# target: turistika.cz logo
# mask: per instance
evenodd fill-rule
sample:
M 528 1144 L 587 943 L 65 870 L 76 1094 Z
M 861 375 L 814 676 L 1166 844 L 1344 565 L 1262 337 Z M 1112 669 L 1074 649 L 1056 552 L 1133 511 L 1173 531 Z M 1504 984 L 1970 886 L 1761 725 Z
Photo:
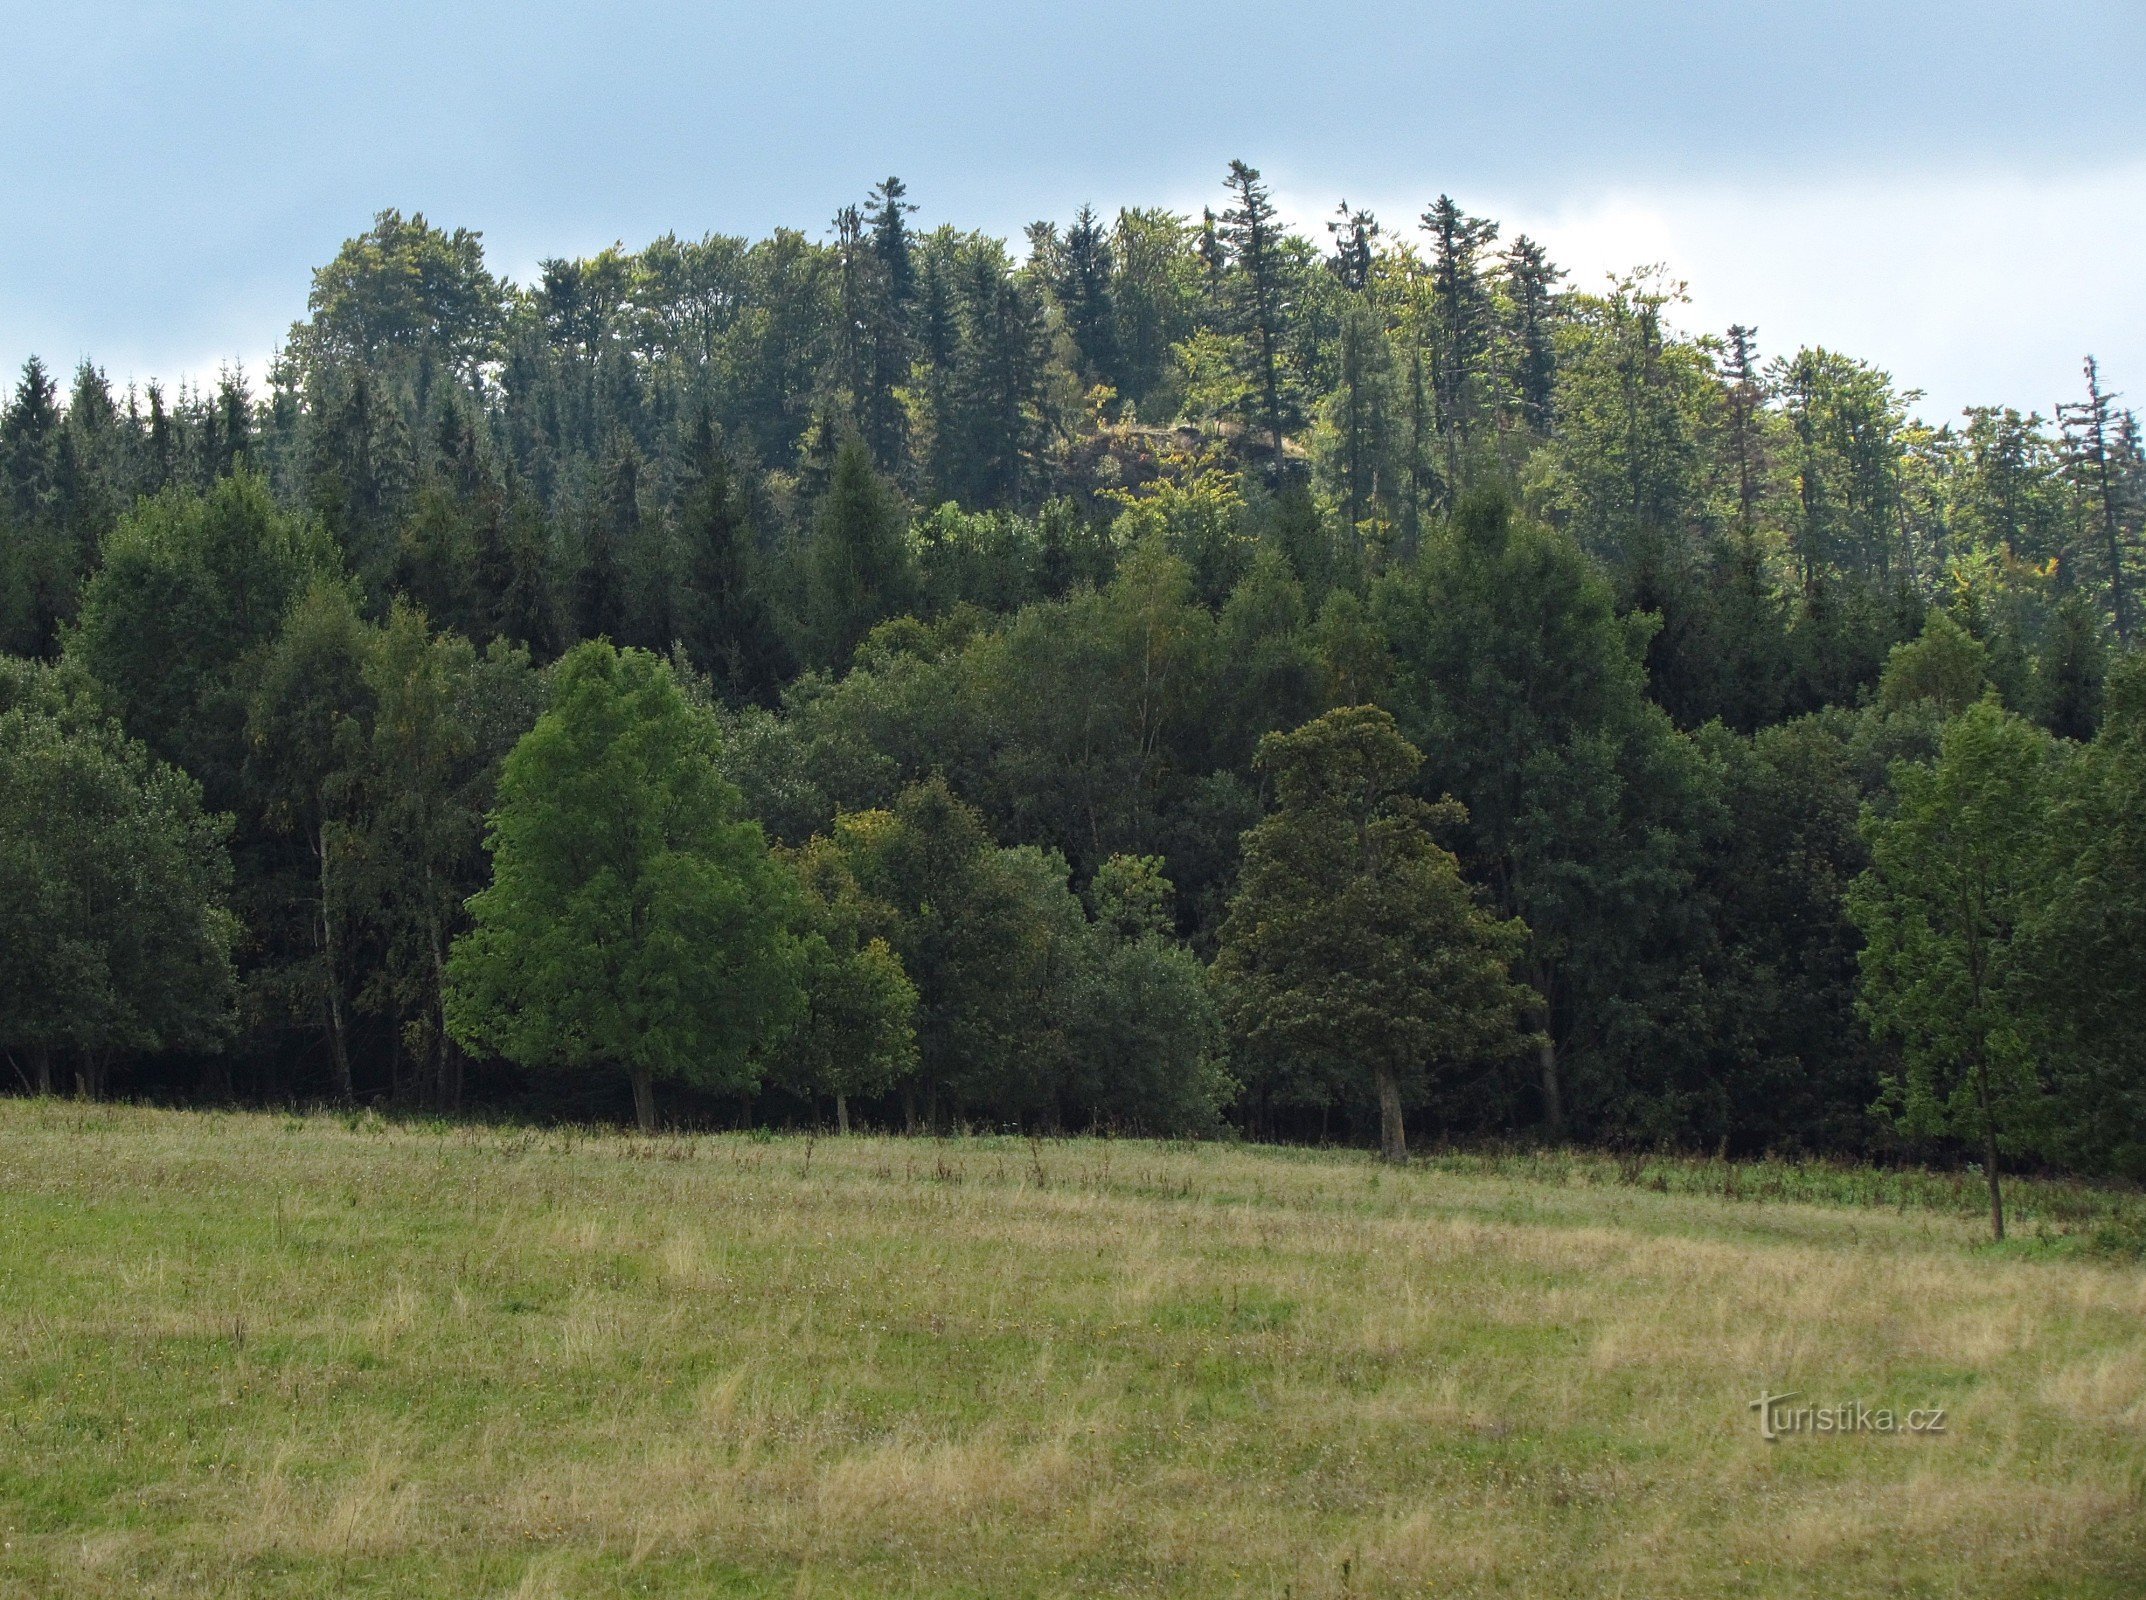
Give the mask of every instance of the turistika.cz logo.
M 1757 1412 L 1761 1437 L 1771 1442 L 1792 1434 L 1900 1433 L 1919 1434 L 1947 1432 L 1947 1407 L 1924 1407 L 1902 1410 L 1887 1407 L 1870 1407 L 1857 1400 L 1835 1405 L 1789 1404 L 1801 1396 L 1800 1390 L 1773 1394 L 1763 1392 L 1748 1408 Z

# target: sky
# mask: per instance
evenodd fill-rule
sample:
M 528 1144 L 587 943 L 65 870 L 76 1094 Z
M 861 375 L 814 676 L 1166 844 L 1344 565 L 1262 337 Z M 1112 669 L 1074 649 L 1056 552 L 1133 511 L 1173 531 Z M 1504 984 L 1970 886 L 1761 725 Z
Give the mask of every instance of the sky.
M 96 359 L 115 380 L 212 375 L 221 362 L 259 366 L 303 308 L 310 273 L 384 206 L 483 231 L 494 267 L 527 282 L 539 260 L 677 233 L 813 230 L 889 172 L 907 180 L 923 226 L 948 221 L 1008 234 L 1081 205 L 1215 203 L 1229 158 L 1262 168 L 1289 216 L 1313 231 L 1341 197 L 1405 228 L 1438 192 L 1544 240 L 1580 286 L 1656 261 L 1690 284 L 1687 328 L 1755 324 L 1768 353 L 1821 343 L 1885 366 L 1935 419 L 1976 401 L 2048 410 L 2077 391 L 2085 352 L 2146 404 L 2146 0 L 2076 0 L 2068 6 L 1828 0 L 1580 0 L 1122 3 L 801 0 L 755 5 L 536 0 L 409 3 L 0 1 L 0 365 Z

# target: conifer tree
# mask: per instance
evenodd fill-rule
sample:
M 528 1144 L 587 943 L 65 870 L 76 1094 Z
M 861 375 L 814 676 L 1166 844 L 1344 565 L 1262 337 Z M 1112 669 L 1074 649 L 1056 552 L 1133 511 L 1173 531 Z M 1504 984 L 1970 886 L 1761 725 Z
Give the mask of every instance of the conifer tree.
M 858 644 L 875 624 L 904 610 L 913 584 L 903 514 L 894 492 L 874 470 L 863 442 L 851 435 L 839 445 L 830 482 L 817 510 L 807 560 L 808 630 L 817 664 L 836 671 L 846 668 Z
M 1282 468 L 1285 415 L 1281 368 L 1284 323 L 1289 309 L 1278 215 L 1259 172 L 1240 161 L 1232 161 L 1225 182 L 1234 200 L 1222 218 L 1222 237 L 1227 243 L 1235 322 L 1245 341 L 1257 409 L 1254 421 L 1267 432 L 1274 471 Z
M 1509 319 L 1507 334 L 1511 347 L 1510 378 L 1522 420 L 1538 435 L 1547 435 L 1551 430 L 1557 364 L 1555 335 L 1559 306 L 1558 284 L 1566 274 L 1550 262 L 1545 248 L 1525 235 L 1517 236 L 1503 257 L 1503 284 Z
M 2087 400 L 2059 405 L 2059 415 L 2066 439 L 2069 466 L 2092 508 L 2093 521 L 2101 538 L 2113 622 L 2119 641 L 2130 641 L 2130 607 L 2127 587 L 2126 512 L 2117 446 L 2123 422 L 2113 403 L 2118 397 L 2103 390 L 2096 360 L 2090 355 L 2084 360 Z
M 684 495 L 679 514 L 683 557 L 680 637 L 694 666 L 710 676 L 729 703 L 771 703 L 791 668 L 774 617 L 758 582 L 753 532 L 732 467 L 703 410 L 697 425 L 690 469 L 694 480 Z
M 1431 236 L 1430 288 L 1433 331 L 1430 368 L 1448 481 L 1457 481 L 1473 428 L 1480 386 L 1493 332 L 1493 306 L 1481 259 L 1497 236 L 1498 228 L 1492 221 L 1467 215 L 1449 195 L 1440 195 L 1420 219 Z

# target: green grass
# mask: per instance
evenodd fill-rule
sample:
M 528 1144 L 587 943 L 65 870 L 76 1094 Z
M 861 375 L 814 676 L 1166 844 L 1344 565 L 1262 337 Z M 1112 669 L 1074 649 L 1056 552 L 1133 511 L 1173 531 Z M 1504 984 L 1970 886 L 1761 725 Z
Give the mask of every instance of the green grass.
M 1351 1153 L 1090 1141 L 675 1138 L 102 1107 L 0 1101 L 0 1594 L 36 1596 L 1183 1595 L 2137 1595 L 2146 1591 L 2146 1271 L 2088 1246 L 2137 1220 L 2138 1197 L 2020 1184 L 2018 1240 L 1989 1248 L 1973 1180 L 1564 1155 L 1440 1155 L 1398 1172 Z M 1760 1438 L 1747 1404 L 1762 1389 L 1949 1412 L 1943 1435 Z

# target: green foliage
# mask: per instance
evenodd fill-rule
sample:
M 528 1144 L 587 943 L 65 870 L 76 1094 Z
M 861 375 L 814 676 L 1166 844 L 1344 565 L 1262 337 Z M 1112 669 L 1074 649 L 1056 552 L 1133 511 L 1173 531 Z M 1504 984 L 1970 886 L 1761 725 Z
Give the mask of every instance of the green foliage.
M 234 985 L 231 952 L 239 928 L 227 905 L 231 882 L 226 819 L 203 814 L 199 785 L 124 734 L 73 674 L 0 657 L 0 951 L 0 1047 L 25 1056 L 39 1088 L 51 1087 L 54 1056 L 71 1058 L 83 1093 L 100 1094 L 114 1057 L 147 1051 L 212 1051 L 229 1036 Z
M 1879 703 L 1893 710 L 1922 701 L 1930 702 L 1943 717 L 1956 716 L 1981 699 L 1988 680 L 1988 651 L 1944 611 L 1931 611 L 1920 638 L 1892 647 L 1879 688 Z
M 1857 827 L 1864 792 L 1847 729 L 1815 715 L 1740 738 L 1717 726 L 1702 731 L 1699 743 L 1721 774 L 1724 827 L 1702 870 L 1702 889 L 1712 903 L 1720 949 L 1709 962 L 1712 1096 L 1694 1106 L 1694 1134 L 1741 1149 L 1828 1150 L 1871 1147 L 1875 1131 L 1869 1114 L 1888 1055 L 1868 1037 L 1855 1012 L 1855 984 L 1861 937 L 1845 911 L 1844 890 L 1870 859 Z
M 2146 845 L 2146 659 L 2133 653 L 2110 673 L 2106 722 L 2100 737 L 2061 765 L 2052 782 L 2044 856 L 2022 938 L 2031 996 L 2032 1044 L 2048 1065 L 2057 1106 L 2053 1149 L 2082 1168 L 2146 1178 L 2146 1035 L 2139 1026 L 2146 1004 Z
M 1901 1042 L 1905 1070 L 1887 1084 L 1885 1107 L 1911 1135 L 1959 1137 L 1981 1147 L 1990 1184 L 1994 1230 L 2004 1234 L 1996 1165 L 2001 1153 L 2033 1152 L 2045 1133 L 2048 1109 L 2032 1043 L 2027 975 L 2019 934 L 2031 915 L 2053 758 L 2046 736 L 1986 699 L 1947 725 L 1938 761 L 1930 767 L 1904 766 L 1893 775 L 1897 803 L 1891 816 L 1867 813 L 1862 827 L 1873 862 L 1849 889 L 1848 907 L 1864 937 L 1862 1010 L 1876 1032 Z
M 876 623 L 903 612 L 913 586 L 906 542 L 904 513 L 893 491 L 877 473 L 861 440 L 844 439 L 836 455 L 833 477 L 817 511 L 808 556 L 808 630 L 815 664 L 837 672 L 846 667 L 856 647 Z
M 1380 1105 L 1383 1149 L 1390 1160 L 1403 1157 L 1402 1105 L 1454 1098 L 1460 1073 L 1495 1066 L 1525 1042 L 1517 1019 L 1536 999 L 1508 974 L 1526 939 L 1526 928 L 1479 906 L 1454 857 L 1431 840 L 1429 826 L 1461 820 L 1458 805 L 1428 806 L 1408 792 L 1423 759 L 1382 709 L 1354 706 L 1330 712 L 1292 733 L 1266 735 L 1259 747 L 1259 765 L 1275 782 L 1280 808 L 1247 835 L 1241 883 L 1222 930 L 1216 970 L 1232 1032 L 1269 1071 L 1303 1080 L 1283 1092 L 1358 1094 L 1368 1073 Z
M 919 995 L 885 937 L 866 929 L 885 929 L 893 920 L 890 908 L 867 901 L 840 843 L 818 836 L 786 857 L 801 886 L 805 911 L 802 947 L 805 1012 L 772 1059 L 773 1076 L 796 1093 L 835 1096 L 844 1133 L 848 1131 L 849 1097 L 882 1094 L 914 1072 L 918 1061 L 914 1021 Z
M 1066 1098 L 1089 1123 L 1156 1133 L 1201 1134 L 1214 1132 L 1239 1086 L 1225 1068 L 1222 1032 L 1208 972 L 1193 952 L 1174 938 L 1171 908 L 1175 893 L 1158 857 L 1111 856 L 1098 868 L 1086 892 L 1093 919 L 1085 932 L 1083 956 L 1070 999 L 1070 1072 Z
M 211 804 L 228 809 L 237 804 L 250 669 L 258 652 L 280 630 L 286 610 L 317 581 L 337 575 L 337 554 L 316 526 L 279 509 L 262 479 L 244 474 L 222 480 L 205 496 L 175 489 L 139 505 L 111 532 L 102 564 L 85 590 L 80 626 L 67 645 L 70 654 L 112 692 L 127 730 L 198 778 Z
M 1898 1151 L 1904 1134 L 1866 1111 L 1898 1049 L 1856 1023 L 1845 883 L 1869 864 L 1852 813 L 1894 816 L 1893 764 L 1937 761 L 1944 728 L 1989 689 L 2076 748 L 2030 870 L 2031 1026 L 2052 1109 L 2038 1154 L 2102 1170 L 2134 1168 L 2138 1067 L 2127 1042 L 2128 734 L 2096 741 L 2140 578 L 2146 451 L 2094 368 L 2056 422 L 1991 406 L 1930 426 L 1889 374 L 1825 349 L 1765 361 L 1751 327 L 1692 334 L 1679 285 L 1652 272 L 1577 294 L 1539 246 L 1441 196 L 1412 229 L 1343 206 L 1329 255 L 1283 223 L 1258 173 L 1233 164 L 1222 216 L 1133 209 L 1030 228 L 1025 249 L 952 224 L 921 231 L 898 178 L 838 213 L 832 236 L 672 237 L 545 263 L 527 288 L 496 277 L 476 236 L 388 211 L 316 274 L 308 317 L 262 375 L 119 393 L 86 361 L 69 382 L 32 359 L 0 408 L 0 646 L 50 659 L 229 815 L 242 1029 L 227 1056 L 154 1053 L 125 1067 L 129 1088 L 277 1098 L 330 1092 L 451 1108 L 464 1093 L 545 1112 L 595 1107 L 576 1079 L 465 1059 L 444 1026 L 442 968 L 487 872 L 480 839 L 505 752 L 537 719 L 540 663 L 591 634 L 666 655 L 741 812 L 858 877 L 857 926 L 808 895 L 786 927 L 805 1019 L 787 1049 L 731 1050 L 710 1080 L 727 1092 L 762 1071 L 880 1118 L 919 1095 L 937 1119 L 1206 1129 L 1233 1092 L 1199 958 L 1212 955 L 1274 777 L 1253 766 L 1260 738 L 1337 706 L 1383 705 L 1428 758 L 1416 792 L 1467 803 L 1442 834 L 1500 914 L 1529 928 L 1520 971 L 1541 998 L 1535 1071 L 1488 1073 L 1437 1110 L 1455 1131 L 1564 1130 L 1611 1141 Z M 1295 1137 L 1366 1103 L 1243 1061 L 1242 1126 Z M 937 849 L 986 937 L 964 946 L 922 861 Z M 879 813 L 908 841 L 883 861 L 849 835 Z M 917 989 L 915 1068 L 900 1043 L 901 978 Z M 925 814 L 932 781 L 975 826 Z
M 1513 517 L 1504 498 L 1472 496 L 1411 569 L 1391 574 L 1374 591 L 1374 612 L 1392 652 L 1394 675 L 1387 697 L 1400 725 L 1426 754 L 1426 792 L 1449 792 L 1467 807 L 1457 853 L 1503 914 L 1526 922 L 1529 933 L 1522 973 L 1544 1001 L 1548 1044 L 1541 1057 L 1539 1114 L 1552 1131 L 1562 1131 L 1567 1113 L 1590 1133 L 1662 1134 L 1705 1089 L 1704 908 L 1694 891 L 1701 842 L 1717 821 L 1717 775 L 1646 697 L 1642 657 L 1652 619 L 1617 615 L 1606 580 L 1569 538 Z
M 463 228 L 448 232 L 431 226 L 420 213 L 407 218 L 393 209 L 379 212 L 367 233 L 346 242 L 333 262 L 316 272 L 308 304 L 311 319 L 294 330 L 294 342 L 316 361 L 370 363 L 391 356 L 435 366 L 442 374 L 469 377 L 492 352 L 506 308 L 506 289 L 484 266 L 480 234 Z
M 528 1066 L 579 1073 L 623 1072 L 632 1079 L 641 1126 L 653 1126 L 652 1081 L 677 1080 L 714 1088 L 749 1088 L 757 1079 L 761 1054 L 795 1020 L 802 1004 L 791 884 L 768 857 L 757 823 L 739 818 L 736 793 L 715 772 L 713 722 L 687 705 L 660 659 L 591 642 L 569 653 L 554 671 L 550 706 L 504 763 L 488 839 L 494 882 L 469 903 L 475 926 L 455 943 L 448 969 L 446 1026 L 465 1048 L 495 1052 Z

